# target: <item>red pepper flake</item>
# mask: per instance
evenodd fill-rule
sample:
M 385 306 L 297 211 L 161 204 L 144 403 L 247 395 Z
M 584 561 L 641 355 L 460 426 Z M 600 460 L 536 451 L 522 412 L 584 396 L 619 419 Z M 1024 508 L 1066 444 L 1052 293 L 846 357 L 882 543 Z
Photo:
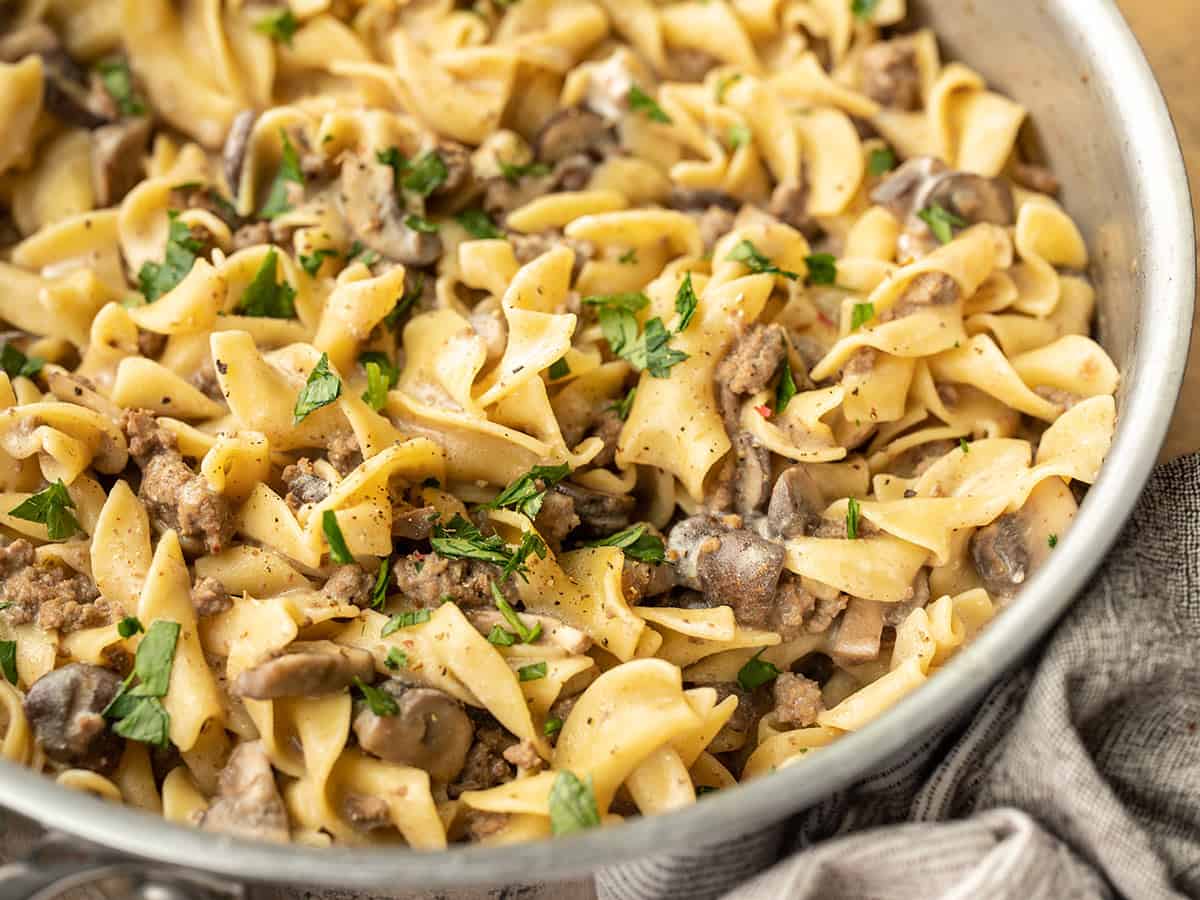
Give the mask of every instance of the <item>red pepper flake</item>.
M 771 408 L 765 404 L 754 407 L 755 409 L 763 418 L 768 419 L 772 416 L 773 412 Z

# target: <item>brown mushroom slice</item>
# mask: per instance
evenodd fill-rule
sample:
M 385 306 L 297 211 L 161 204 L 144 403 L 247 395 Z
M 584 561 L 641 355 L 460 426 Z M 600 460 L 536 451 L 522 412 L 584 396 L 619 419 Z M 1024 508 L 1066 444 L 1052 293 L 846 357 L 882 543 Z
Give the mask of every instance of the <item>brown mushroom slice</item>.
M 768 505 L 767 520 L 771 533 L 785 539 L 802 536 L 819 521 L 826 505 L 822 491 L 806 465 L 801 463 L 791 466 L 783 471 L 776 480 Z
M 238 744 L 221 773 L 218 796 L 199 821 L 203 830 L 223 833 L 249 839 L 286 843 L 289 839 L 289 823 L 286 808 L 278 789 L 269 760 L 261 741 Z
M 782 573 L 785 554 L 784 548 L 744 528 L 725 532 L 717 540 L 716 546 L 708 552 L 702 552 L 698 560 L 698 571 L 703 592 L 710 601 L 731 605 L 739 623 L 747 627 L 764 628 L 768 625 L 779 580 Z
M 609 122 L 595 112 L 577 107 L 560 110 L 548 119 L 535 137 L 534 146 L 537 159 L 549 163 L 557 163 L 579 154 L 604 156 L 616 146 L 615 136 Z
M 388 166 L 351 155 L 342 162 L 339 197 L 342 210 L 350 229 L 363 245 L 390 259 L 408 266 L 430 266 L 442 256 L 443 246 L 440 235 L 410 228 L 405 222 L 406 215 L 396 196 L 393 170 Z
M 751 694 L 743 690 L 736 682 L 712 684 L 717 692 L 718 704 L 730 696 L 736 696 L 739 703 L 733 713 L 707 747 L 708 752 L 716 754 L 739 750 L 746 745 L 758 721 Z
M 374 660 L 372 654 L 365 650 L 339 645 L 329 641 L 294 642 L 274 657 L 240 674 L 235 682 L 234 693 L 245 698 L 268 700 L 289 697 L 310 697 L 334 693 L 346 689 L 358 679 L 369 681 L 374 677 Z
M 121 121 L 95 129 L 91 136 L 91 158 L 92 180 L 98 207 L 110 207 L 121 201 L 141 180 L 144 174 L 143 156 L 151 135 L 151 122 L 148 118 L 143 117 Z
M 976 174 L 963 172 L 950 172 L 940 176 L 931 185 L 919 209 L 938 206 L 972 224 L 989 223 L 1004 226 L 1012 225 L 1015 220 L 1015 207 L 1012 189 L 1006 180 L 999 178 L 988 178 Z
M 531 628 L 540 623 L 542 630 L 539 643 L 550 642 L 569 654 L 576 655 L 586 653 L 592 644 L 592 639 L 585 633 L 550 616 L 527 613 L 519 613 L 521 621 Z M 497 626 L 509 631 L 513 629 L 499 610 L 483 608 L 466 611 L 467 617 L 480 633 L 487 635 Z
M 121 685 L 121 678 L 110 670 L 83 663 L 72 663 L 46 673 L 31 686 L 24 701 L 24 712 L 39 746 L 48 758 L 65 766 L 87 769 L 104 774 L 113 772 L 120 761 L 124 745 L 122 739 L 108 729 L 102 713 L 115 697 Z
M 736 469 L 733 487 L 735 509 L 741 515 L 748 516 L 761 510 L 767 503 L 771 495 L 771 476 L 772 472 L 770 451 L 762 445 L 748 432 L 739 432 L 733 440 L 736 463 Z
M 948 171 L 946 164 L 936 157 L 927 156 L 910 158 L 876 187 L 870 194 L 871 202 L 886 208 L 903 222 L 923 208 L 918 202 L 925 197 L 927 186 L 932 180 Z
M 872 661 L 879 656 L 882 632 L 884 625 L 885 604 L 859 598 L 852 598 L 841 618 L 829 646 L 829 653 L 839 664 L 850 665 Z
M 379 716 L 366 706 L 355 717 L 353 725 L 354 732 L 362 749 L 389 762 L 416 767 L 426 771 L 436 781 L 449 784 L 462 772 L 474 737 L 474 726 L 461 705 L 449 695 L 431 688 L 409 687 L 394 679 L 379 686 L 396 701 L 397 711 L 394 715 Z
M 608 536 L 629 527 L 632 523 L 632 517 L 637 503 L 633 496 L 609 494 L 587 488 L 568 482 L 561 482 L 555 486 L 554 490 L 571 498 L 575 507 L 575 514 L 579 517 L 580 527 L 588 534 L 598 537 Z
M 47 111 L 65 123 L 88 129 L 96 128 L 109 122 L 115 117 L 101 108 L 89 85 L 85 71 L 65 50 L 54 31 L 44 24 L 36 23 L 21 28 L 0 38 L 0 62 L 15 62 L 34 53 L 42 58 L 44 77 L 44 104 Z
M 678 584 L 673 566 L 666 564 L 657 564 L 642 562 L 626 557 L 624 561 L 622 576 L 622 590 L 625 600 L 632 604 L 644 599 L 660 596 L 669 592 Z
M 235 200 L 238 196 L 242 173 L 249 141 L 258 115 L 252 110 L 242 110 L 234 119 L 222 149 L 222 163 L 228 186 Z
M 1050 556 L 1059 539 L 1069 527 L 1077 512 L 1077 503 L 1069 487 L 1057 478 L 1047 478 L 1036 486 L 1020 510 L 1006 514 L 975 532 L 970 541 L 970 553 L 984 587 L 994 599 L 1009 600 L 1017 591 Z

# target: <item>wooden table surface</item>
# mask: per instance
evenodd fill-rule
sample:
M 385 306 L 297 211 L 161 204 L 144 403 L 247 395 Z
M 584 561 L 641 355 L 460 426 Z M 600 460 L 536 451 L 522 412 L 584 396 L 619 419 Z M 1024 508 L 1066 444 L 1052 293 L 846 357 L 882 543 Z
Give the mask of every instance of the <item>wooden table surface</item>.
M 1138 36 L 1165 91 L 1183 146 L 1193 187 L 1193 202 L 1200 215 L 1200 93 L 1195 89 L 1200 77 L 1200 60 L 1195 53 L 1194 40 L 1200 29 L 1200 0 L 1119 0 L 1119 4 Z M 1200 370 L 1200 327 L 1193 332 L 1190 364 L 1185 386 L 1163 454 L 1163 460 L 1185 453 L 1200 450 Z

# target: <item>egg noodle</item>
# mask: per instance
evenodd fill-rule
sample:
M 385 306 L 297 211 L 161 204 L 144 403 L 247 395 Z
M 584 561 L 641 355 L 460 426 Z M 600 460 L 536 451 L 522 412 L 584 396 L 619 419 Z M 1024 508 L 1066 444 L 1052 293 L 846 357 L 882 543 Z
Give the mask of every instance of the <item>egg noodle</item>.
M 1118 371 L 1090 334 L 1094 305 L 1084 238 L 1056 200 L 1055 180 L 1017 147 L 1026 112 L 963 64 L 943 62 L 933 33 L 903 30 L 904 0 L 413 0 L 294 0 L 282 7 L 227 0 L 27 0 L 10 4 L 0 44 L 0 198 L 6 211 L 0 277 L 0 544 L 0 754 L 77 789 L 207 829 L 314 845 L 524 841 L 676 809 L 794 763 L 867 724 L 931 677 L 1004 606 L 1065 534 L 1112 441 Z

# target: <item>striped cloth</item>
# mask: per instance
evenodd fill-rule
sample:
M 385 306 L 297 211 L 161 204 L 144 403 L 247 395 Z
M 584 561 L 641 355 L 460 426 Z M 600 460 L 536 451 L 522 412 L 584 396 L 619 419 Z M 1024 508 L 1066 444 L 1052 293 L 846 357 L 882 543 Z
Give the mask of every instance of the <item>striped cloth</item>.
M 935 900 L 1067 900 L 1071 898 L 1200 898 L 1200 456 L 1189 456 L 1159 468 L 1109 561 L 1031 666 L 994 689 L 965 728 L 946 729 L 914 750 L 909 757 L 779 827 L 603 872 L 596 878 L 599 900 Z

